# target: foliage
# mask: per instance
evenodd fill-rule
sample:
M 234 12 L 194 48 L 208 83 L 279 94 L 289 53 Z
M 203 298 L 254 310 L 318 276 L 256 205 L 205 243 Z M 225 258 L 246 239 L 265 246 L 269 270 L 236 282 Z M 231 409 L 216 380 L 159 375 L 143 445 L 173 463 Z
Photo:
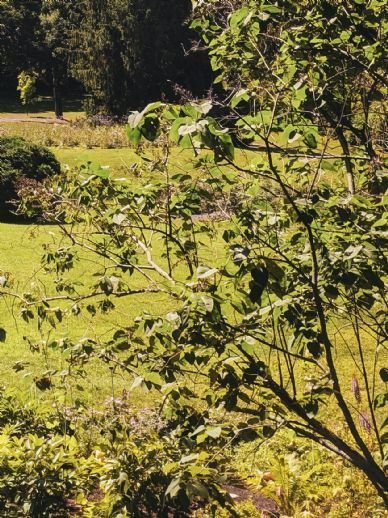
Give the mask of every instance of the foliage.
M 205 452 L 195 452 L 196 445 L 175 433 L 165 433 L 167 424 L 161 420 L 155 412 L 143 410 L 142 415 L 133 414 L 124 397 L 113 401 L 114 407 L 109 406 L 95 414 L 83 411 L 82 415 L 76 409 L 66 409 L 66 413 L 54 412 L 48 405 L 45 412 L 22 406 L 15 397 L 2 393 L 0 399 L 1 418 L 0 445 L 1 456 L 0 469 L 0 510 L 10 516 L 69 516 L 78 511 L 87 516 L 143 516 L 153 512 L 166 517 L 171 509 L 185 513 L 193 500 L 202 499 L 209 494 L 203 482 L 211 489 L 210 476 L 216 473 L 204 465 L 208 457 Z M 177 473 L 185 480 L 181 489 L 171 483 Z M 219 502 L 224 502 L 224 496 L 214 486 L 214 493 Z
M 0 69 L 6 87 L 13 89 L 19 71 L 33 69 L 39 71 L 39 90 L 46 92 L 48 87 L 53 90 L 56 117 L 63 117 L 62 96 L 69 91 L 79 93 L 82 87 L 88 95 L 85 105 L 88 112 L 122 113 L 164 95 L 170 99 L 176 97 L 176 83 L 180 92 L 191 91 L 195 94 L 202 93 L 209 85 L 210 71 L 206 57 L 203 53 L 188 56 L 194 34 L 187 26 L 186 21 L 191 12 L 189 0 L 185 0 L 177 5 L 171 1 L 160 2 L 153 0 L 117 0 L 106 3 L 87 1 L 75 3 L 68 0 L 34 0 L 26 3 L 18 0 L 0 2 Z
M 69 77 L 67 66 L 69 47 L 70 21 L 69 10 L 75 15 L 78 11 L 77 6 L 72 1 L 34 0 L 27 2 L 13 0 L 0 3 L 0 20 L 2 29 L 0 34 L 1 42 L 0 66 L 3 72 L 4 82 L 4 90 L 11 93 L 18 74 L 25 70 L 36 70 L 41 88 L 52 87 L 56 114 L 61 116 L 61 92 L 65 84 L 69 85 Z M 72 88 L 76 87 L 73 80 Z
M 384 514 L 383 508 L 378 509 L 370 484 L 358 473 L 339 458 L 315 444 L 302 438 L 283 428 L 272 438 L 264 442 L 259 440 L 238 445 L 231 456 L 231 464 L 252 490 L 256 490 L 277 502 L 283 515 L 292 516 L 318 516 L 324 511 L 327 516 L 364 516 L 372 511 L 378 516 Z
M 9 82 L 14 85 L 18 73 L 23 70 L 28 70 L 34 68 L 39 58 L 40 53 L 39 18 L 41 4 L 41 0 L 32 0 L 26 3 L 19 0 L 1 0 L 0 5 L 0 75 L 2 79 L 2 87 L 6 91 L 9 87 Z
M 73 235 L 75 251 L 87 239 L 88 249 L 105 258 L 105 270 L 83 304 L 83 296 L 76 297 L 77 311 L 106 312 L 112 305 L 112 298 L 165 291 L 166 280 L 177 310 L 161 318 L 146 314 L 126 330 L 118 331 L 107 345 L 112 353 L 105 360 L 119 362 L 128 373 L 140 369 L 136 383 L 161 388 L 170 402 L 170 412 L 177 414 L 177 424 L 194 411 L 196 398 L 201 394 L 199 405 L 248 416 L 237 423 L 234 435 L 247 428 L 253 436 L 270 437 L 278 427 L 287 426 L 339 453 L 369 474 L 369 464 L 364 464 L 344 435 L 333 430 L 324 405 L 333 405 L 333 376 L 338 385 L 351 381 L 342 378 L 337 365 L 326 360 L 325 341 L 334 349 L 333 337 L 347 324 L 352 326 L 356 348 L 351 346 L 351 354 L 359 357 L 366 408 L 360 390 L 354 392 L 357 408 L 347 414 L 349 395 L 341 390 L 341 405 L 346 405 L 344 418 L 350 422 L 369 456 L 370 433 L 373 429 L 382 447 L 384 395 L 376 395 L 373 402 L 365 389 L 368 381 L 363 350 L 364 330 L 375 335 L 376 343 L 376 366 L 380 365 L 383 377 L 385 371 L 379 359 L 383 312 L 370 310 L 381 305 L 383 267 L 379 251 L 381 238 L 379 229 L 384 220 L 379 208 L 368 204 L 366 196 L 349 201 L 342 188 L 332 190 L 328 186 L 313 204 L 312 220 L 293 215 L 289 208 L 290 201 L 276 199 L 275 213 L 268 203 L 274 198 L 268 178 L 263 195 L 255 187 L 257 179 L 228 176 L 228 183 L 238 183 L 243 191 L 223 237 L 230 246 L 231 259 L 225 258 L 225 265 L 210 262 L 201 235 L 209 231 L 208 225 L 193 226 L 191 216 L 198 202 L 189 177 L 185 181 L 180 174 L 170 181 L 171 196 L 166 206 L 165 183 L 136 192 L 122 182 L 111 181 L 105 174 L 64 183 L 60 191 L 70 190 L 60 210 L 65 212 L 65 221 L 77 221 L 78 231 Z M 156 263 L 143 232 L 151 231 L 162 238 L 166 235 L 164 224 L 170 214 L 172 226 L 164 260 Z M 314 223 L 314 247 L 319 246 L 319 283 L 317 291 L 310 280 L 311 264 L 302 229 Z M 72 280 L 66 276 L 67 266 L 50 254 L 50 261 L 59 275 L 58 286 L 64 300 Z M 187 422 L 188 430 L 201 445 L 207 434 L 206 429 L 195 420 Z M 130 279 L 136 272 L 143 275 L 147 282 L 143 289 L 132 289 Z M 319 321 L 319 312 L 314 311 L 314 294 L 322 305 L 325 316 L 324 321 Z M 151 282 L 147 272 L 151 268 L 162 281 L 159 286 Z M 186 265 L 188 281 L 183 274 L 173 275 L 177 265 Z M 193 232 L 202 245 L 202 251 L 193 247 Z M 50 313 L 39 309 L 42 324 Z M 152 217 L 145 230 L 141 217 Z M 103 298 L 96 304 L 91 304 L 90 297 Z M 330 320 L 333 329 L 321 328 Z M 340 406 L 336 411 L 336 429 L 339 417 Z M 360 417 L 361 431 L 354 420 Z M 102 233 L 107 236 L 104 242 L 98 238 Z M 179 182 L 180 190 L 174 188 L 174 182 Z M 179 381 L 185 376 L 185 387 Z M 206 363 L 208 375 L 202 370 Z
M 371 165 L 373 145 L 363 147 L 368 156 L 351 156 L 340 142 L 348 137 L 345 117 L 341 137 L 329 127 L 318 127 L 322 103 L 317 93 L 316 76 L 325 78 L 326 62 L 341 53 L 343 39 L 335 39 L 345 20 L 338 17 L 328 35 L 322 22 L 322 37 L 332 43 L 322 45 L 324 59 L 313 59 L 317 74 L 307 65 L 303 46 L 322 44 L 301 37 L 311 32 L 310 19 L 322 19 L 325 3 L 290 5 L 298 27 L 296 42 L 286 31 L 289 23 L 281 17 L 285 6 L 247 5 L 229 15 L 223 29 L 201 20 L 214 65 L 226 87 L 234 87 L 233 70 L 239 70 L 244 84 L 222 105 L 236 116 L 235 127 L 263 145 L 265 153 L 250 160 L 245 168 L 234 161 L 234 145 L 229 131 L 211 115 L 213 102 L 193 103 L 178 107 L 155 103 L 129 117 L 129 138 L 136 144 L 143 138 L 154 141 L 162 131 L 183 148 L 192 147 L 209 185 L 239 191 L 231 220 L 223 232 L 226 251 L 217 261 L 206 247 L 205 234 L 211 241 L 212 231 L 208 225 L 196 225 L 194 218 L 199 197 L 190 176 L 171 175 L 168 162 L 170 144 L 164 139 L 165 158 L 158 166 L 166 175 L 165 183 L 138 192 L 99 173 L 97 178 L 61 185 L 64 202 L 60 207 L 61 218 L 78 226 L 71 239 L 75 247 L 85 244 L 106 260 L 99 282 L 87 293 L 87 311 L 95 313 L 112 309 L 114 296 L 132 296 L 131 275 L 141 275 L 146 283 L 142 293 L 167 292 L 175 303 L 175 310 L 163 316 L 142 315 L 125 329 L 115 333 L 108 347 L 117 354 L 128 351 L 123 366 L 129 373 L 136 370 L 139 382 L 162 390 L 168 402 L 165 407 L 177 415 L 177 423 L 199 407 L 212 413 L 223 411 L 239 416 L 234 433 L 247 428 L 253 436 L 267 438 L 284 426 L 338 454 L 364 472 L 385 500 L 386 477 L 384 470 L 387 440 L 383 411 L 387 397 L 378 381 L 378 369 L 384 383 L 386 366 L 380 360 L 384 338 L 384 280 L 387 272 L 384 254 L 385 201 L 367 184 L 374 169 Z M 350 352 L 359 374 L 355 377 L 353 395 L 356 405 L 349 400 L 336 360 L 336 336 L 345 326 L 351 330 Z M 318 179 L 325 169 L 339 170 L 343 163 L 348 174 L 348 192 L 342 185 L 331 186 Z M 259 27 L 265 35 L 280 39 L 280 53 L 253 47 L 253 37 Z M 359 43 L 354 50 L 358 59 L 375 60 L 366 72 L 378 85 L 380 80 L 380 41 L 375 44 L 372 57 L 359 57 Z M 366 362 L 363 342 L 369 334 L 376 345 L 372 376 Z M 200 444 L 207 437 L 206 425 L 194 426 L 189 419 L 188 430 Z M 165 254 L 158 263 L 152 255 L 153 239 L 165 240 Z M 62 257 L 48 256 L 63 276 L 71 264 L 62 265 Z M 344 155 L 330 154 L 332 137 L 339 139 Z M 334 406 L 335 424 L 325 414 L 326 404 Z M 239 102 L 252 103 L 248 114 L 238 112 Z M 374 29 L 380 3 L 368 15 Z M 341 78 L 347 88 L 355 89 L 346 72 Z M 250 65 L 258 56 L 262 61 L 257 73 Z M 213 158 L 199 156 L 203 148 L 213 150 Z M 334 87 L 324 106 L 339 96 Z M 358 165 L 358 191 L 355 195 L 355 161 Z M 95 306 L 89 299 L 103 296 L 107 298 Z M 272 75 L 267 83 L 259 82 L 263 73 Z M 229 164 L 228 174 L 221 171 L 220 164 Z M 48 313 L 39 306 L 42 323 Z M 82 311 L 82 295 L 77 298 L 77 308 Z M 275 161 L 274 154 L 282 153 L 282 163 Z M 68 292 L 70 279 L 63 284 Z M 339 67 L 331 60 L 333 71 Z
M 63 96 L 66 87 L 75 86 L 70 80 L 71 76 L 68 64 L 71 45 L 71 36 L 75 25 L 76 27 L 80 14 L 80 7 L 73 2 L 61 0 L 44 0 L 41 2 L 40 25 L 41 35 L 44 52 L 41 65 L 42 74 L 52 86 L 54 102 L 54 109 L 56 117 L 63 118 Z
M 83 458 L 76 440 L 65 432 L 72 432 L 63 418 L 51 414 L 47 410 L 38 412 L 33 406 L 22 405 L 13 395 L 2 392 L 0 396 L 0 448 L 1 452 L 0 473 L 1 486 L 0 493 L 0 510 L 8 516 L 70 516 L 71 505 L 70 496 L 81 495 L 84 489 L 91 486 L 93 482 L 92 467 L 96 468 L 92 458 Z
M 0 202 L 0 211 L 2 217 L 9 216 L 13 210 L 12 205 L 18 197 L 18 190 L 22 185 L 23 181 L 32 180 L 36 182 L 41 182 L 44 178 L 60 173 L 60 165 L 51 151 L 44 147 L 32 144 L 21 138 L 15 137 L 0 137 L 0 183 L 1 187 Z
M 31 103 L 34 99 L 36 94 L 36 86 L 37 76 L 36 72 L 28 72 L 22 71 L 18 76 L 18 85 L 17 90 L 19 91 L 21 103 L 26 107 L 28 114 L 28 108 Z
M 47 191 L 47 217 L 60 224 L 67 246 L 47 246 L 42 267 L 54 276 L 56 293 L 18 294 L 23 317 L 30 323 L 34 317 L 40 334 L 49 333 L 48 347 L 66 349 L 71 372 L 86 369 L 89 361 L 100 359 L 132 380 L 131 389 L 159 390 L 162 402 L 160 412 L 166 422 L 161 434 L 150 434 L 144 449 L 126 432 L 108 448 L 117 449 L 108 462 L 112 468 L 106 488 L 115 487 L 107 499 L 125 513 L 140 511 L 147 505 L 161 505 L 163 494 L 175 498 L 222 498 L 217 462 L 227 446 L 243 441 L 267 441 L 284 428 L 323 447 L 360 471 L 387 505 L 387 368 L 384 355 L 386 348 L 386 199 L 381 171 L 384 160 L 369 128 L 369 109 L 384 94 L 385 80 L 382 74 L 382 2 L 369 2 L 360 23 L 360 10 L 364 3 L 342 4 L 331 17 L 334 1 L 215 2 L 197 2 L 197 26 L 212 55 L 212 64 L 227 93 L 225 97 L 177 106 L 156 102 L 129 116 L 128 137 L 138 147 L 144 139 L 158 142 L 163 155 L 151 165 L 159 176 L 139 189 L 126 179 L 112 179 L 105 169 L 59 178 Z M 105 341 L 85 338 L 79 343 L 51 339 L 57 323 L 67 316 L 87 314 L 96 319 L 113 311 L 117 300 L 138 301 L 143 296 L 138 318 L 117 327 Z M 233 192 L 233 209 L 220 224 L 200 213 L 203 200 L 221 192 Z M 297 487 L 307 476 L 293 473 L 311 462 L 309 449 L 279 461 L 282 484 Z M 93 282 L 73 277 L 74 264 L 84 249 L 95 256 L 97 266 Z M 196 172 L 181 171 L 171 159 L 171 145 L 192 150 Z M 235 142 L 242 138 L 250 149 L 244 166 L 236 160 Z M 286 512 L 294 511 L 300 502 L 289 493 L 278 496 Z M 153 315 L 146 305 L 158 294 L 165 302 L 165 311 Z M 345 348 L 355 373 L 350 377 L 338 358 Z M 143 483 L 156 489 L 143 501 L 138 499 Z M 365 85 L 372 86 L 377 98 L 365 99 Z M 127 483 L 127 472 L 136 473 L 136 484 Z M 372 354 L 367 356 L 365 343 L 371 344 Z M 319 38 L 310 38 L 315 25 Z M 309 472 L 309 479 L 315 477 L 315 465 Z
M 173 95 L 173 83 L 179 83 L 186 87 L 201 91 L 207 86 L 206 79 L 201 78 L 204 68 L 199 61 L 188 61 L 184 54 L 184 47 L 190 47 L 190 31 L 183 25 L 190 12 L 190 4 L 186 0 L 177 6 L 175 2 L 167 1 L 162 3 L 154 0 L 116 0 L 102 7 L 99 3 L 91 1 L 84 2 L 82 10 L 83 15 L 72 37 L 71 69 L 74 76 L 82 82 L 91 98 L 87 108 L 89 112 L 125 113 L 129 108 L 133 108 L 164 95 L 171 99 Z M 190 63 L 196 64 L 200 73 L 195 75 L 189 72 Z
M 284 120 L 288 123 L 290 143 L 316 139 L 313 128 L 337 138 L 344 157 L 350 156 L 349 138 L 354 139 L 370 159 L 369 174 L 372 182 L 379 182 L 376 177 L 380 162 L 372 127 L 376 122 L 375 116 L 381 109 L 387 85 L 384 71 L 386 23 L 383 16 L 384 2 L 377 0 L 370 2 L 340 3 L 327 0 L 314 3 L 288 0 L 270 3 L 250 1 L 231 3 L 230 15 L 220 16 L 226 3 L 216 0 L 209 3 L 198 2 L 197 17 L 194 25 L 202 34 L 209 47 L 212 66 L 218 75 L 216 81 L 235 94 L 230 107 L 235 110 L 241 102 L 249 102 L 251 107 L 250 115 L 239 121 L 239 129 L 244 137 L 265 135 L 269 130 L 275 134 Z M 354 192 L 355 162 L 345 157 L 343 161 L 348 177 L 349 189 Z M 277 99 L 277 113 L 271 118 L 274 94 Z

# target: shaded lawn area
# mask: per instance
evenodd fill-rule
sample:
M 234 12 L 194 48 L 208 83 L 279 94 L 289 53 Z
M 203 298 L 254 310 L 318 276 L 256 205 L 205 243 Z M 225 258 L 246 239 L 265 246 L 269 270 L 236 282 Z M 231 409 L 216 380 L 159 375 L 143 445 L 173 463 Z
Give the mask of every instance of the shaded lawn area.
M 47 96 L 43 97 L 39 97 L 27 107 L 21 104 L 20 100 L 16 98 L 0 98 L 0 118 L 14 118 L 18 115 L 25 117 L 28 111 L 28 116 L 32 118 L 37 117 L 55 117 L 54 106 L 54 101 L 52 97 Z M 85 113 L 82 107 L 82 99 L 64 99 L 64 117 L 69 120 L 73 120 L 84 116 Z

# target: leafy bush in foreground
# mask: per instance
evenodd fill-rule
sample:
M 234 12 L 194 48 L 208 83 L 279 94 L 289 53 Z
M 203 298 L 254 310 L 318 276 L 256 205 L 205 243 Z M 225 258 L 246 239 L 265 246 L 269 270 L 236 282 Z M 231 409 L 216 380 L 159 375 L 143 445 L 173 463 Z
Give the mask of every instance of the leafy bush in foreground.
M 40 182 L 46 178 L 60 172 L 60 165 L 52 152 L 43 146 L 32 144 L 22 138 L 16 137 L 0 137 L 0 217 L 2 218 L 10 216 L 14 210 L 15 202 L 17 202 L 19 190 L 25 181 Z
M 123 399 L 120 406 L 116 399 L 114 408 L 104 408 L 96 414 L 92 411 L 81 416 L 73 409 L 66 409 L 66 426 L 61 426 L 64 415 L 40 403 L 39 408 L 20 403 L 17 398 L 5 392 L 0 392 L 0 516 L 16 516 L 63 517 L 75 515 L 86 516 L 124 516 L 138 517 L 155 515 L 168 517 L 170 511 L 184 517 L 194 501 L 201 506 L 210 495 L 221 504 L 225 504 L 223 495 L 209 479 L 216 476 L 216 470 L 205 467 L 210 457 L 204 452 L 198 453 L 196 444 L 165 428 L 165 424 L 154 410 L 144 410 L 138 416 Z M 180 484 L 174 482 L 175 476 L 179 476 Z
M 254 1 L 228 15 L 223 29 L 213 22 L 213 13 L 199 11 L 196 23 L 211 51 L 213 67 L 231 93 L 223 102 L 242 138 L 253 140 L 244 162 L 235 150 L 231 131 L 213 116 L 213 107 L 220 107 L 217 98 L 175 107 L 156 102 L 129 116 L 128 137 L 135 146 L 143 139 L 162 142 L 164 157 L 158 161 L 158 172 L 164 173 L 164 204 L 156 193 L 155 181 L 139 190 L 123 180 L 111 180 L 105 175 L 68 177 L 53 200 L 53 208 L 68 225 L 61 226 L 64 235 L 71 238 L 71 247 L 46 253 L 46 270 L 61 278 L 55 299 L 45 296 L 23 306 L 50 325 L 59 298 L 67 303 L 67 311 L 95 315 L 114 309 L 114 300 L 142 296 L 138 318 L 119 328 L 103 346 L 104 360 L 120 366 L 139 384 L 162 391 L 162 410 L 176 416 L 175 427 L 183 427 L 199 448 L 208 435 L 225 438 L 225 430 L 238 420 L 238 435 L 266 441 L 283 428 L 321 446 L 348 462 L 368 479 L 384 503 L 388 505 L 387 480 L 388 442 L 386 412 L 388 371 L 383 355 L 387 336 L 385 327 L 387 263 L 385 257 L 387 218 L 381 171 L 383 158 L 351 117 L 363 101 L 364 125 L 367 129 L 372 99 L 366 100 L 357 78 L 382 89 L 382 50 L 379 38 L 380 3 L 376 1 L 367 13 L 375 44 L 366 52 L 357 28 L 347 32 L 348 14 L 343 10 L 327 25 L 327 4 L 287 1 L 287 9 Z M 216 226 L 196 222 L 199 177 L 218 192 L 240 192 L 228 221 Z M 62 257 L 73 257 L 82 249 L 94 254 L 96 262 L 93 285 L 86 280 L 82 292 Z M 172 145 L 192 150 L 197 174 L 177 174 L 177 163 L 170 163 Z M 224 418 L 214 431 L 191 417 L 199 409 Z M 346 88 L 338 90 L 338 75 L 332 71 L 354 70 L 354 58 L 349 56 L 349 41 L 355 41 L 352 51 L 361 67 L 352 76 L 340 75 Z M 148 301 L 156 293 L 163 297 L 165 308 L 152 315 Z M 174 473 L 172 490 L 180 490 L 186 481 L 180 472 Z M 270 44 L 258 49 L 255 42 L 259 27 Z M 320 31 L 320 38 L 311 39 L 312 27 Z M 223 2 L 213 2 L 216 18 Z M 182 189 L 182 182 L 187 180 L 194 188 Z M 349 374 L 344 355 L 356 374 Z M 291 30 L 288 11 L 295 15 Z M 267 50 L 277 41 L 276 53 Z M 358 6 L 352 14 L 361 20 Z M 331 153 L 340 146 L 340 154 Z

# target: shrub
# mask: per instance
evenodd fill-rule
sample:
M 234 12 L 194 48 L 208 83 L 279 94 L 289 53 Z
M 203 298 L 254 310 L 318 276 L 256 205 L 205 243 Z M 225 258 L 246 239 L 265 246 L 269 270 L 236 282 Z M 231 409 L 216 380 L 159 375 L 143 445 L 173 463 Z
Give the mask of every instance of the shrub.
M 0 137 L 0 219 L 9 218 L 14 212 L 18 197 L 19 187 L 27 180 L 31 180 L 39 182 L 48 177 L 60 172 L 60 165 L 52 152 L 43 146 L 32 144 L 20 137 Z

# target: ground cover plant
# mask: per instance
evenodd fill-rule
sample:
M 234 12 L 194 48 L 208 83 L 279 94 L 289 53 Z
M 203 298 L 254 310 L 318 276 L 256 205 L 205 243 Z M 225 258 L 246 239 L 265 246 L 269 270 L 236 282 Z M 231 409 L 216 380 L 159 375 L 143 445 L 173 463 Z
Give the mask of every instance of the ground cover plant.
M 271 496 L 280 514 L 298 516 L 383 516 L 387 503 L 387 436 L 386 294 L 386 199 L 383 173 L 384 151 L 373 125 L 380 122 L 376 108 L 384 95 L 381 2 L 350 6 L 327 2 L 229 3 L 217 1 L 196 4 L 196 25 L 211 53 L 212 64 L 227 95 L 178 105 L 154 103 L 129 117 L 128 135 L 143 161 L 136 161 L 137 179 L 88 166 L 57 178 L 46 186 L 45 218 L 55 225 L 54 237 L 46 247 L 41 265 L 47 279 L 30 290 L 16 290 L 3 274 L 1 295 L 14 302 L 26 321 L 31 346 L 61 357 L 63 368 L 43 371 L 33 380 L 38 391 L 54 404 L 56 412 L 46 415 L 53 433 L 43 427 L 43 437 L 66 442 L 72 434 L 78 460 L 61 466 L 41 477 L 43 487 L 60 472 L 64 474 L 54 503 L 84 515 L 138 516 L 194 513 L 207 516 L 254 516 L 254 501 L 233 507 L 228 496 L 240 482 Z M 119 376 L 124 383 L 107 404 L 90 411 L 67 396 L 91 369 L 99 376 L 98 362 L 109 367 L 112 382 Z M 5 429 L 6 458 L 40 446 L 39 437 L 17 444 Z M 50 512 L 50 497 L 43 491 L 29 495 L 27 505 L 40 505 L 40 513 Z M 146 424 L 131 408 L 143 392 L 153 400 L 144 402 L 151 419 Z M 3 499 L 19 513 L 23 506 L 20 497 L 11 490 Z M 73 335 L 79 321 L 92 323 L 80 338 Z M 145 138 L 156 146 L 154 160 L 141 146 Z M 185 161 L 177 165 L 176 145 L 185 151 Z M 235 143 L 250 148 L 243 162 Z M 104 321 L 111 325 L 100 333 L 92 333 Z M 33 210 L 28 197 L 22 201 L 25 208 Z M 52 457 L 49 441 L 43 457 Z M 3 468 L 4 480 L 13 475 Z

